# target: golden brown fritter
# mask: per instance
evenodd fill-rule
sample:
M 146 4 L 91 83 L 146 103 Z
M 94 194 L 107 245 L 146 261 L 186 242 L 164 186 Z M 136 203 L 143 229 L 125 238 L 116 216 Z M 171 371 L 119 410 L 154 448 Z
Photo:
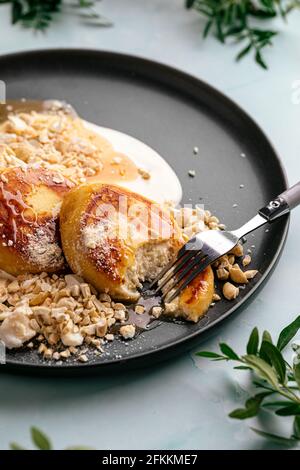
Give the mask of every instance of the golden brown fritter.
M 0 268 L 12 274 L 17 275 L 23 273 L 56 272 L 64 267 L 64 259 L 60 245 L 60 238 L 58 222 L 58 216 L 63 198 L 73 185 L 59 173 L 41 168 L 24 168 L 16 167 L 2 170 L 0 174 Z

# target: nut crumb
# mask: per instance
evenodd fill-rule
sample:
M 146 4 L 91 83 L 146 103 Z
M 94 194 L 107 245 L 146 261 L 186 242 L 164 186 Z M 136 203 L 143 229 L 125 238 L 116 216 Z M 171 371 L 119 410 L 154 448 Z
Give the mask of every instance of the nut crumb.
M 79 361 L 85 363 L 89 360 L 88 359 L 87 355 L 83 354 L 81 354 L 78 358 Z
M 120 327 L 120 332 L 121 336 L 125 339 L 132 339 L 135 335 L 136 329 L 134 325 L 128 324 L 130 325 L 125 325 Z
M 231 280 L 236 283 L 240 284 L 244 284 L 248 283 L 248 280 L 246 275 L 236 263 L 229 271 L 230 277 Z
M 141 168 L 138 168 L 138 172 L 143 179 L 145 180 L 149 180 L 151 177 L 150 173 L 147 171 Z
M 220 295 L 219 295 L 216 293 L 214 293 L 213 296 L 213 301 L 216 302 L 216 301 L 220 301 L 221 299 Z
M 163 311 L 162 307 L 158 306 L 154 306 L 151 311 L 152 314 L 155 318 L 159 318 Z
M 114 339 L 114 334 L 106 334 L 105 337 L 106 340 L 109 341 L 113 341 Z
M 259 270 L 249 270 L 245 272 L 245 274 L 247 278 L 248 279 L 252 279 L 257 275 L 258 271 Z
M 223 287 L 223 293 L 224 297 L 228 300 L 231 300 L 236 299 L 239 294 L 239 288 L 234 286 L 234 285 L 229 282 L 226 282 Z
M 142 305 L 136 305 L 135 308 L 135 313 L 139 314 L 143 314 L 145 311 L 145 307 Z
M 244 267 L 248 266 L 251 262 L 251 256 L 248 254 L 244 256 L 242 263 Z

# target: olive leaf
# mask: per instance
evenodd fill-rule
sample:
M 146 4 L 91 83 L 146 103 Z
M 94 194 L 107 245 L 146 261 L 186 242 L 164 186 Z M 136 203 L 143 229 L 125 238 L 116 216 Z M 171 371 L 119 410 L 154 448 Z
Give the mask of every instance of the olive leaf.
M 247 419 L 253 417 L 257 415 L 260 409 L 262 403 L 265 398 L 271 394 L 273 393 L 271 392 L 263 392 L 249 398 L 245 403 L 245 408 L 240 408 L 232 411 L 229 415 L 229 417 L 242 420 L 243 419 Z
M 291 404 L 281 408 L 280 409 L 275 411 L 276 415 L 281 416 L 300 416 L 300 404 L 292 403 Z
M 266 330 L 264 330 L 262 337 L 262 341 L 268 342 L 273 344 L 272 338 L 270 333 Z
M 263 405 L 265 408 L 274 407 L 278 408 L 279 407 L 285 407 L 290 406 L 291 402 L 292 401 L 285 400 L 287 401 L 281 400 L 270 401 L 266 403 Z
M 247 344 L 247 354 L 251 354 L 256 355 L 258 350 L 259 342 L 259 335 L 257 327 L 255 327 L 252 331 Z
M 265 380 L 273 386 L 273 387 L 278 388 L 279 384 L 277 376 L 275 372 L 271 366 L 266 362 L 262 359 L 256 356 L 252 355 L 245 355 L 247 356 L 243 356 L 243 360 L 256 372 L 259 377 Z
M 30 429 L 32 441 L 39 451 L 40 450 L 53 450 L 53 448 L 50 440 L 46 434 L 39 429 L 35 427 L 31 427 Z M 88 446 L 78 445 L 74 445 L 76 446 L 70 446 L 65 448 L 64 450 L 97 450 L 93 448 Z M 10 445 L 10 449 L 13 450 L 28 450 L 15 442 L 11 442 Z
M 295 365 L 294 366 L 294 378 L 296 382 L 299 389 L 300 389 L 300 363 Z
M 267 341 L 263 341 L 262 344 L 261 348 L 264 352 L 264 353 L 268 358 L 271 364 L 276 371 L 278 376 L 279 380 L 280 383 L 284 384 L 286 379 L 286 365 L 285 361 L 280 352 L 273 344 Z
M 269 357 L 269 356 L 265 350 L 265 345 L 270 342 L 266 341 L 263 340 L 260 347 L 258 354 L 261 359 L 262 359 L 270 365 L 272 365 L 271 361 Z M 272 344 L 271 342 L 270 344 Z
M 52 445 L 48 437 L 42 431 L 35 427 L 31 427 L 30 432 L 31 430 L 31 437 L 33 442 L 39 450 L 50 450 L 52 449 Z
M 299 439 L 300 441 L 300 416 L 295 416 L 293 424 L 293 434 L 294 438 Z
M 240 360 L 240 357 L 235 353 L 231 347 L 230 347 L 225 343 L 220 343 L 220 349 L 223 354 L 228 357 L 228 359 L 236 360 Z
M 234 369 L 237 370 L 252 370 L 250 367 L 241 365 L 239 366 L 235 366 Z
M 300 316 L 298 316 L 295 320 L 282 330 L 279 336 L 277 343 L 277 348 L 281 351 L 286 347 L 288 343 L 292 340 L 297 333 L 300 328 Z
M 236 57 L 236 61 L 239 61 L 251 51 L 253 46 L 252 45 L 250 42 L 249 44 L 238 53 Z
M 25 448 L 21 446 L 17 443 L 15 442 L 11 442 L 10 445 L 10 449 L 13 450 L 26 450 Z
M 268 67 L 267 67 L 266 63 L 263 58 L 261 53 L 260 50 L 257 50 L 255 54 L 255 60 L 263 69 L 267 70 Z M 274 32 L 274 35 L 278 33 Z
M 267 432 L 251 427 L 251 430 L 258 434 L 258 435 L 273 441 L 274 442 L 280 445 L 286 446 L 289 447 L 293 447 L 298 444 L 297 440 L 293 438 L 286 438 L 286 437 L 271 433 Z
M 196 0 L 186 0 L 186 8 L 192 8 L 192 7 L 194 4 Z
M 225 357 L 219 354 L 214 352 L 205 351 L 201 351 L 196 353 L 196 356 L 208 358 L 215 359 L 226 359 Z

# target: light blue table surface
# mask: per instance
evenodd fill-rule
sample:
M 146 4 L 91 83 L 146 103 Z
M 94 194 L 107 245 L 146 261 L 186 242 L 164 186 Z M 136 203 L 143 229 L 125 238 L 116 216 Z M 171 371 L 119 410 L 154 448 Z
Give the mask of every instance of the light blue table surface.
M 233 372 L 228 364 L 214 364 L 194 357 L 196 349 L 159 366 L 112 377 L 73 379 L 57 379 L 33 378 L 0 374 L 0 447 L 5 450 L 12 439 L 29 446 L 29 427 L 34 424 L 50 434 L 56 448 L 80 443 L 102 449 L 192 449 L 258 449 L 275 447 L 259 438 L 249 430 L 249 424 L 261 426 L 261 422 L 238 422 L 227 418 L 228 412 L 243 402 L 248 374 Z M 265 52 L 270 71 L 266 72 L 257 67 L 249 57 L 237 65 L 233 59 L 238 49 L 234 46 L 223 47 L 213 37 L 204 42 L 201 38 L 202 24 L 197 14 L 185 11 L 182 0 L 103 0 L 97 8 L 114 22 L 113 28 L 98 28 L 85 26 L 74 16 L 60 17 L 45 35 L 35 35 L 29 31 L 9 25 L 9 6 L 0 6 L 0 54 L 38 48 L 77 47 L 101 49 L 130 53 L 163 62 L 188 72 L 208 82 L 236 101 L 260 124 L 274 144 L 284 163 L 290 183 L 295 183 L 300 177 L 300 105 L 293 101 L 292 87 L 300 77 L 300 17 L 298 12 L 290 18 L 288 28 L 279 21 L 274 23 L 282 32 L 275 40 L 276 46 Z M 237 351 L 241 351 L 253 326 L 270 329 L 274 335 L 300 312 L 299 290 L 300 284 L 299 253 L 300 211 L 296 210 L 292 217 L 289 236 L 284 253 L 274 273 L 255 300 L 241 313 L 214 330 L 209 340 L 201 344 L 201 349 L 215 349 L 220 340 L 229 342 Z M 263 422 L 273 431 L 278 431 L 277 422 L 265 417 Z M 287 417 L 281 432 L 289 430 L 290 422 Z

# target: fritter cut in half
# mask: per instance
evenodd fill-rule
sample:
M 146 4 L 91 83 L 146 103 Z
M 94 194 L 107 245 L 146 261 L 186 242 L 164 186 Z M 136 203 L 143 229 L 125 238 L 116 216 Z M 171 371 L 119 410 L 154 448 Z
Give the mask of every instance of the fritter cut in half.
M 160 271 L 176 254 L 184 242 L 182 233 L 172 215 L 157 204 L 137 194 L 116 186 L 96 183 L 78 187 L 70 191 L 63 200 L 60 216 L 60 226 L 63 250 L 69 265 L 73 271 L 92 284 L 99 291 L 109 293 L 115 300 L 136 301 L 140 295 L 139 290 L 144 282 L 153 280 Z M 196 321 L 206 312 L 212 300 L 214 289 L 213 273 L 210 267 L 184 290 L 178 299 L 168 305 L 167 314 L 186 318 L 187 320 Z

